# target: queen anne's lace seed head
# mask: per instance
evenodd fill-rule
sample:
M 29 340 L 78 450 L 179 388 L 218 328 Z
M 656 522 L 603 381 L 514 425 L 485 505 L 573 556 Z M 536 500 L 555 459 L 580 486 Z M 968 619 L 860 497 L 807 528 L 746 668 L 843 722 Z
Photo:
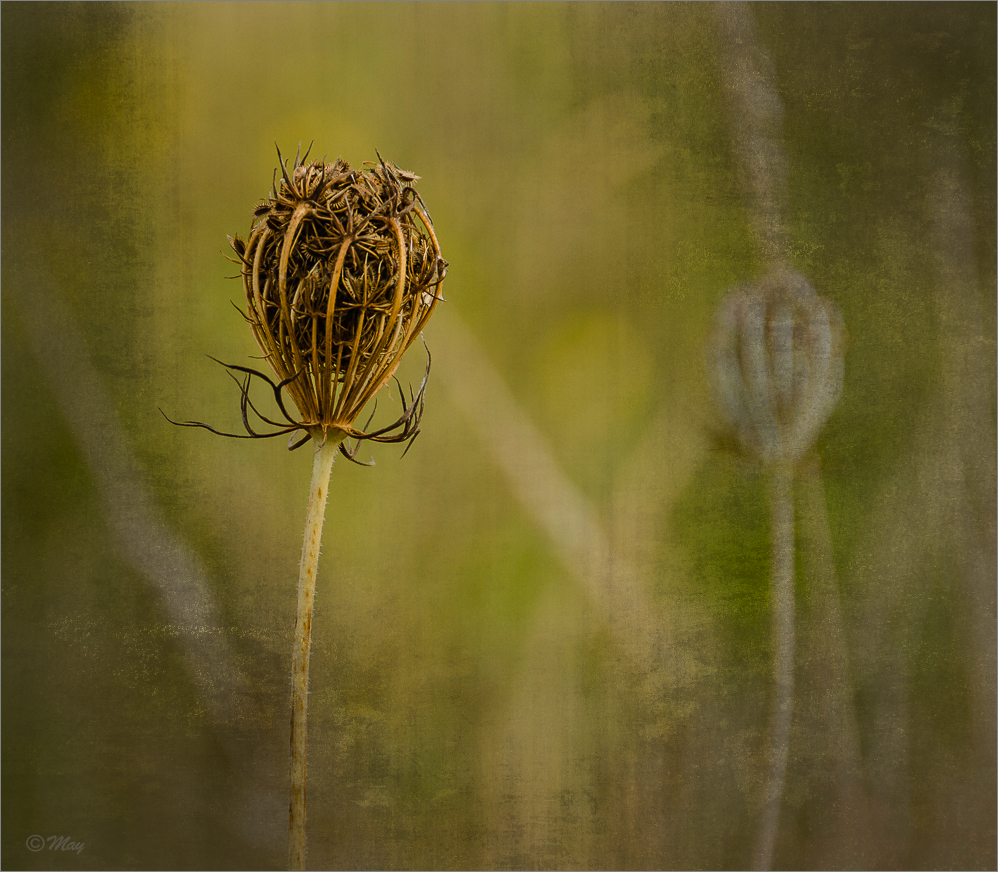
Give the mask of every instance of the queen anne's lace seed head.
M 256 369 L 226 365 L 231 374 L 241 373 L 241 411 L 246 434 L 223 433 L 201 422 L 174 422 L 240 438 L 263 438 L 292 433 L 292 449 L 311 439 L 339 441 L 341 451 L 353 460 L 356 451 L 344 448 L 345 438 L 392 442 L 411 441 L 418 433 L 426 376 L 417 392 L 402 396 L 402 415 L 393 425 L 368 433 L 353 426 L 362 409 L 392 380 L 404 352 L 417 339 L 439 299 L 446 268 L 428 211 L 414 186 L 419 177 L 379 158 L 357 171 L 340 159 L 330 164 L 317 160 L 306 164 L 307 154 L 289 169 L 282 159 L 270 196 L 257 205 L 249 238 L 229 237 L 238 259 L 246 302 L 245 316 L 277 381 Z M 268 382 L 283 420 L 273 420 L 260 413 L 249 397 L 253 377 Z M 283 399 L 286 390 L 300 414 L 292 417 Z M 276 429 L 258 433 L 260 422 Z
M 256 208 L 254 224 L 246 242 L 236 236 L 231 242 L 241 261 L 247 316 L 261 350 L 302 415 L 295 424 L 315 438 L 373 437 L 353 428 L 354 421 L 368 401 L 391 380 L 404 352 L 421 332 L 436 303 L 446 270 L 430 218 L 413 185 L 418 177 L 380 159 L 359 172 L 343 161 L 303 163 L 296 159 L 290 175 L 283 161 L 275 192 Z
M 711 344 L 711 368 L 716 393 L 728 423 L 735 429 L 741 447 L 766 463 L 782 460 L 796 462 L 809 450 L 837 401 L 842 389 L 844 332 L 840 313 L 834 304 L 818 296 L 807 280 L 795 272 L 784 270 L 734 292 L 721 303 Z

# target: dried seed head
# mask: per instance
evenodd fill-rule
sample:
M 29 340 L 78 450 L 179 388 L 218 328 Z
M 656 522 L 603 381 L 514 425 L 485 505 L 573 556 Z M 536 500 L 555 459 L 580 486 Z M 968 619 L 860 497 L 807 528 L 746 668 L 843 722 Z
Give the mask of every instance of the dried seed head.
M 782 460 L 797 462 L 812 445 L 820 428 L 831 412 L 841 392 L 844 368 L 843 357 L 845 336 L 840 313 L 834 304 L 818 296 L 802 275 L 784 269 L 753 285 L 732 293 L 721 304 L 711 345 L 711 369 L 716 393 L 726 417 L 735 430 L 742 448 L 767 463 Z
M 300 419 L 288 421 L 317 439 L 373 438 L 379 441 L 402 441 L 415 435 L 423 389 L 407 406 L 403 397 L 403 416 L 392 428 L 365 434 L 353 425 L 364 406 L 391 380 L 406 349 L 416 340 L 437 303 L 446 269 L 428 212 L 413 186 L 418 177 L 380 159 L 356 171 L 341 159 L 329 164 L 319 160 L 306 163 L 307 155 L 289 170 L 283 159 L 271 195 L 255 208 L 253 226 L 246 241 L 237 236 L 230 241 L 239 259 L 249 321 L 261 350 L 277 376 L 276 395 L 285 388 L 300 412 Z M 397 426 L 403 432 L 387 436 Z

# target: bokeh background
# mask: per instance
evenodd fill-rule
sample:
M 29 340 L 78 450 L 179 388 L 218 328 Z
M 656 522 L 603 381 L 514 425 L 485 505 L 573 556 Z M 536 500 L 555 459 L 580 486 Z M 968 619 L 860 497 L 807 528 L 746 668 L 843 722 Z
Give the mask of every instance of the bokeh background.
M 279 147 L 360 163 L 380 154 L 416 173 L 450 268 L 442 304 L 424 333 L 433 361 L 422 434 L 404 460 L 397 445 L 360 448 L 375 468 L 336 464 L 327 514 L 312 644 L 308 827 L 311 868 L 740 868 L 750 864 L 762 795 L 771 692 L 767 472 L 736 451 L 711 398 L 703 350 L 724 293 L 762 271 L 746 209 L 716 9 L 710 4 L 103 4 L 2 4 L 2 421 L 3 867 L 8 868 L 275 868 L 285 861 L 290 637 L 311 447 L 289 454 L 283 441 L 234 441 L 168 425 L 159 412 L 238 430 L 238 389 L 206 355 L 246 365 L 257 351 L 242 317 L 225 235 L 248 231 L 252 207 L 269 189 Z M 797 477 L 797 693 L 774 865 L 797 868 L 995 868 L 995 304 L 996 6 L 984 3 L 776 4 L 748 8 L 780 104 L 792 265 L 841 309 L 849 336 L 843 397 Z M 26 849 L 31 834 L 83 841 L 82 853 Z M 418 381 L 426 359 L 417 343 L 403 367 L 404 380 Z

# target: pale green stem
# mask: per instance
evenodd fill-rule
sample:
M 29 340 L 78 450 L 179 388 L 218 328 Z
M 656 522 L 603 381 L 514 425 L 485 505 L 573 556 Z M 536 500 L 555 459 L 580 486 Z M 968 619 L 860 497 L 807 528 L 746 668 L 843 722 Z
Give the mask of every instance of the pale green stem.
M 772 467 L 770 488 L 772 520 L 771 591 L 772 598 L 775 701 L 769 736 L 768 761 L 769 768 L 753 867 L 758 870 L 765 870 L 771 867 L 787 765 L 794 684 L 795 613 L 794 590 L 795 572 L 794 559 L 795 539 L 794 535 L 793 466 L 783 460 Z
M 299 577 L 292 668 L 292 688 L 289 835 L 288 848 L 288 869 L 304 871 L 306 854 L 306 790 L 308 679 L 312 617 L 321 537 L 330 475 L 339 441 L 328 437 L 315 450 Z

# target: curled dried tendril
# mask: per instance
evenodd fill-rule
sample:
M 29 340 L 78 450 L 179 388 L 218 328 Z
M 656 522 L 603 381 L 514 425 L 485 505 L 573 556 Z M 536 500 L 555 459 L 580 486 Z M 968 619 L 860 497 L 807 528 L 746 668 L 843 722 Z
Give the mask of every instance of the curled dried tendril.
M 418 390 L 402 397 L 402 414 L 392 425 L 368 433 L 353 424 L 369 401 L 393 379 L 403 354 L 419 335 L 440 298 L 440 287 L 447 269 L 426 207 L 414 186 L 419 177 L 379 158 L 356 171 L 340 158 L 334 164 L 297 157 L 290 170 L 278 151 L 281 178 L 275 177 L 270 196 L 257 206 L 248 239 L 229 238 L 238 260 L 246 304 L 244 316 L 277 380 L 249 367 L 222 364 L 240 387 L 244 434 L 224 433 L 199 421 L 174 422 L 237 438 L 267 438 L 293 433 L 289 449 L 331 437 L 340 440 L 340 451 L 354 462 L 359 441 L 410 442 L 418 433 L 430 363 Z M 272 390 L 282 421 L 261 414 L 249 396 L 254 378 L 262 379 Z M 284 399 L 285 391 L 299 412 L 290 415 Z M 353 450 L 346 448 L 346 439 L 357 440 Z M 277 429 L 261 433 L 260 423 Z

